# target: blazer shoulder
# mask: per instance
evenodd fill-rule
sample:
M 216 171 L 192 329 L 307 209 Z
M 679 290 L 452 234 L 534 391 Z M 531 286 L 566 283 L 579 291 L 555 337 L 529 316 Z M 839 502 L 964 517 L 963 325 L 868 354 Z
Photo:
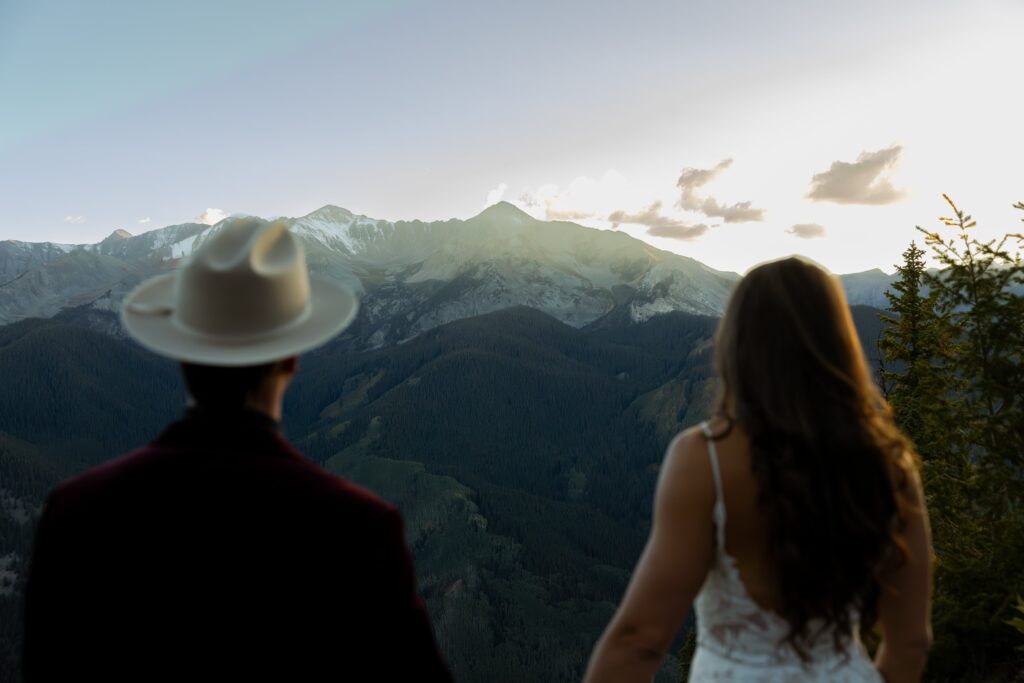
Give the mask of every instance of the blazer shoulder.
M 337 475 L 308 459 L 283 438 L 275 436 L 271 441 L 260 440 L 258 450 L 252 453 L 227 449 L 225 453 L 232 463 L 231 470 L 241 481 L 274 488 L 286 500 L 303 504 L 321 512 L 336 512 L 365 519 L 379 519 L 398 514 L 397 508 L 367 489 Z M 96 501 L 120 499 L 139 487 L 162 486 L 167 475 L 183 477 L 185 472 L 196 466 L 197 458 L 207 457 L 209 453 L 205 447 L 168 446 L 157 443 L 150 443 L 90 469 L 55 487 L 47 499 L 46 506 L 50 517 L 61 517 L 92 509 Z
M 46 499 L 46 507 L 51 515 L 60 513 L 72 506 L 77 506 L 109 491 L 111 487 L 134 471 L 147 466 L 150 460 L 159 456 L 151 445 L 146 445 L 123 454 L 101 464 L 97 465 L 58 484 L 51 490 Z
M 290 466 L 301 472 L 304 486 L 310 494 L 341 505 L 350 510 L 361 511 L 374 516 L 388 517 L 399 513 L 397 507 L 386 501 L 377 494 L 341 476 L 302 456 L 289 461 Z

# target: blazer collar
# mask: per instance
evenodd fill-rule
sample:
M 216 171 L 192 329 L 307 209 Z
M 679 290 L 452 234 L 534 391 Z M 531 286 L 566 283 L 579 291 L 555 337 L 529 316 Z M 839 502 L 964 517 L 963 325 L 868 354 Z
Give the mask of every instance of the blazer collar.
M 183 421 L 203 428 L 224 429 L 257 429 L 281 432 L 281 423 L 265 413 L 248 408 L 230 409 L 229 410 L 194 405 L 187 407 Z
M 298 454 L 284 438 L 280 423 L 264 413 L 249 409 L 225 410 L 194 406 L 187 409 L 183 418 L 169 425 L 153 440 L 152 445 L 175 448 L 197 448 L 234 451 L 279 451 L 283 454 L 291 456 Z

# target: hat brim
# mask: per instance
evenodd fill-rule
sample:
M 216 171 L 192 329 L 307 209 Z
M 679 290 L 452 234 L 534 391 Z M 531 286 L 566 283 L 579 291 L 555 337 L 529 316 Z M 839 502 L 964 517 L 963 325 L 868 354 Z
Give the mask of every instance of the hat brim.
M 335 281 L 310 276 L 310 312 L 304 320 L 275 334 L 253 341 L 239 341 L 192 333 L 176 325 L 171 315 L 158 315 L 132 310 L 149 311 L 173 307 L 176 273 L 167 273 L 144 282 L 126 297 L 121 309 L 121 320 L 125 329 L 139 344 L 155 353 L 175 360 L 205 365 L 226 366 L 260 365 L 300 354 L 322 345 L 350 325 L 358 312 L 358 300 L 350 290 Z

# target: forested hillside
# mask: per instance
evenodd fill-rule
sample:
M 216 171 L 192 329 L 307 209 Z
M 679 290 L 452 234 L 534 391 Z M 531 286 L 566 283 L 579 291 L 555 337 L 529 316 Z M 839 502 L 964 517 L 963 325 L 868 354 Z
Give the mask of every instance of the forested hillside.
M 445 324 L 399 346 L 354 354 L 344 339 L 306 356 L 285 406 L 285 433 L 310 456 L 333 471 L 373 489 L 402 508 L 419 578 L 442 646 L 460 681 L 575 681 L 624 588 L 645 539 L 653 487 L 664 448 L 675 433 L 707 416 L 713 391 L 711 341 L 717 319 L 680 313 L 657 316 L 639 324 L 612 316 L 580 330 L 533 309 L 520 307 Z M 92 310 L 49 320 L 28 320 L 0 328 L 0 473 L 4 494 L 0 528 L 0 557 L 8 557 L 15 581 L 0 599 L 4 680 L 12 677 L 20 628 L 16 609 L 34 518 L 53 483 L 146 441 L 179 414 L 184 400 L 176 366 L 100 330 L 116 324 L 112 314 Z M 878 312 L 867 308 L 856 313 L 868 326 L 864 343 L 869 350 L 877 334 Z M 669 659 L 662 678 L 671 680 L 675 663 Z

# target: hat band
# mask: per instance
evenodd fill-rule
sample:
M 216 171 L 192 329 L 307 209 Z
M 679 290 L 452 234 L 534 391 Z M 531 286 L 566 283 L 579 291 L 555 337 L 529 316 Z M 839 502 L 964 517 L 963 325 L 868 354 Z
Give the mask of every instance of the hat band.
M 286 334 L 305 323 L 312 314 L 312 302 L 308 300 L 302 311 L 290 321 L 272 329 L 260 332 L 247 334 L 212 334 L 196 328 L 182 321 L 175 311 L 171 312 L 170 318 L 171 324 L 181 332 L 187 335 L 201 340 L 205 342 L 227 346 L 244 345 L 265 341 Z

